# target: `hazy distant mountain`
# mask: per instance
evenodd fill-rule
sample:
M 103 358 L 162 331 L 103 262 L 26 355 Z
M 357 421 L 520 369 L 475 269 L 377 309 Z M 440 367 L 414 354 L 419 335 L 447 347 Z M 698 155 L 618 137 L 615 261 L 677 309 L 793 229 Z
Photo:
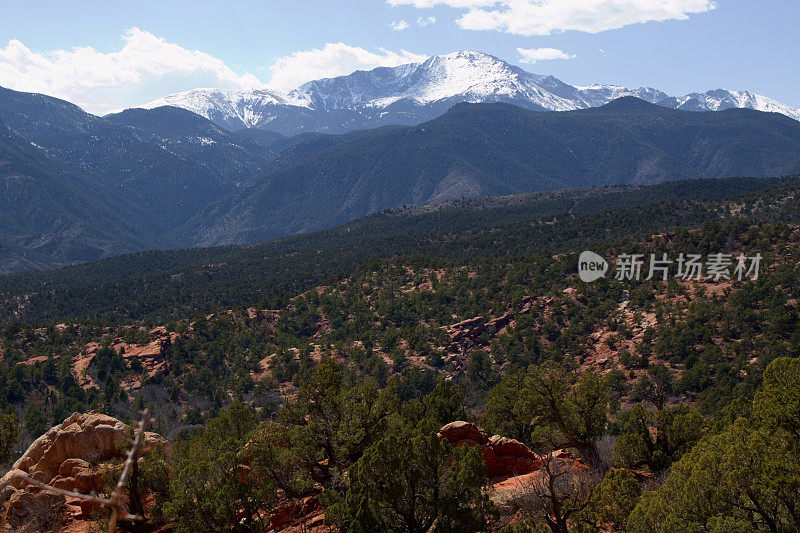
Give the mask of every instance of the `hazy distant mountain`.
M 612 88 L 571 89 L 552 78 L 540 78 L 537 87 L 523 83 L 529 75 L 510 76 L 494 59 L 470 79 L 448 75 L 455 63 L 474 64 L 475 55 L 463 54 L 448 59 L 432 58 L 425 68 L 395 78 L 395 89 L 381 94 L 376 75 L 395 76 L 397 68 L 362 73 L 364 92 L 382 98 L 402 90 L 428 105 L 396 100 L 384 108 L 397 110 L 405 106 L 420 113 L 404 115 L 413 122 L 435 108 L 445 113 L 436 119 L 412 126 L 393 125 L 341 134 L 306 133 L 290 137 L 256 128 L 232 132 L 191 111 L 175 107 L 133 109 L 104 117 L 94 116 L 63 100 L 0 88 L 0 272 L 50 267 L 136 250 L 253 241 L 327 227 L 393 206 L 429 204 L 465 196 L 498 195 L 538 190 L 624 183 L 650 183 L 681 178 L 737 176 L 770 176 L 800 172 L 800 122 L 777 114 L 738 109 L 709 113 L 692 113 L 660 107 L 629 96 L 603 106 L 564 112 L 531 111 L 505 103 L 457 104 L 467 87 L 476 98 L 529 102 L 534 94 L 550 99 L 549 105 L 566 105 L 577 93 L 588 105 L 622 92 Z M 358 91 L 339 92 L 334 79 L 311 83 L 332 109 L 350 103 Z M 731 104 L 718 96 L 703 103 L 719 109 Z M 641 96 L 657 100 L 658 93 L 643 90 Z M 688 100 L 675 103 L 685 110 Z M 449 86 L 435 81 L 450 78 Z
M 564 111 L 600 106 L 620 97 L 632 96 L 667 107 L 696 111 L 715 111 L 735 107 L 782 113 L 800 121 L 800 111 L 760 95 L 721 89 L 675 97 L 658 90 L 644 87 L 633 89 L 610 85 L 572 86 L 554 77 L 532 74 L 497 58 L 480 52 L 465 51 L 430 58 L 420 63 L 355 72 L 347 76 L 311 81 L 286 94 L 265 90 L 246 91 L 213 89 L 198 89 L 166 96 L 142 107 L 149 108 L 167 105 L 188 109 L 228 129 L 261 128 L 289 135 L 308 131 L 343 132 L 392 124 L 414 125 L 439 116 L 457 102 L 507 102 L 529 109 Z
M 242 188 L 203 211 L 187 223 L 181 237 L 201 245 L 257 241 L 286 234 L 328 227 L 393 206 L 430 204 L 464 196 L 508 195 L 527 191 L 621 184 L 646 184 L 685 178 L 739 176 L 770 176 L 800 172 L 800 123 L 784 116 L 740 109 L 719 112 L 691 113 L 665 108 L 628 96 L 601 107 L 567 112 L 535 112 L 504 104 L 459 104 L 437 119 L 413 127 L 390 127 L 341 135 L 317 135 L 280 153 L 273 164 L 275 168 L 251 185 Z
M 189 111 L 176 108 L 131 111 L 103 118 L 86 113 L 73 104 L 51 97 L 0 88 L 0 273 L 21 268 L 48 267 L 142 249 L 179 245 L 170 239 L 169 233 L 192 217 L 202 208 L 253 179 L 274 155 L 260 140 L 232 133 Z

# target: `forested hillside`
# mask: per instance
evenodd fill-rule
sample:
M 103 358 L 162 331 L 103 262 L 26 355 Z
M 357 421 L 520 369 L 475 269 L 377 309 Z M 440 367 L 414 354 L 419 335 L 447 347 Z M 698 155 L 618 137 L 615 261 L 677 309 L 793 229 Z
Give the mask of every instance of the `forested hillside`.
M 139 320 L 146 319 L 163 321 L 201 312 L 268 301 L 276 296 L 299 293 L 332 277 L 346 275 L 371 259 L 417 254 L 462 262 L 495 257 L 538 253 L 543 250 L 560 251 L 576 250 L 590 242 L 629 236 L 642 236 L 683 224 L 697 224 L 729 215 L 729 203 L 708 203 L 712 200 L 742 195 L 743 208 L 762 218 L 795 220 L 794 203 L 763 205 L 797 186 L 797 178 L 765 179 L 690 180 L 647 187 L 616 187 L 526 194 L 507 197 L 459 199 L 433 206 L 392 209 L 328 230 L 253 245 L 136 253 L 53 271 L 23 273 L 0 278 L 0 322 L 81 319 Z M 747 195 L 768 187 L 764 195 Z
M 787 117 L 738 109 L 712 113 L 695 113 L 671 110 L 628 96 L 598 108 L 565 112 L 536 112 L 505 104 L 459 104 L 434 120 L 412 127 L 389 127 L 336 136 L 315 136 L 280 153 L 271 169 L 252 184 L 211 205 L 186 224 L 182 237 L 199 246 L 259 241 L 283 235 L 333 226 L 389 207 L 435 203 L 459 197 L 514 194 L 529 191 L 626 184 L 652 184 L 670 180 L 740 176 L 767 177 L 800 172 L 800 123 Z
M 402 530 L 505 531 L 795 531 L 800 525 L 796 517 L 800 456 L 796 423 L 800 377 L 796 348 L 800 340 L 800 236 L 797 179 L 729 181 L 722 192 L 712 180 L 677 182 L 654 187 L 587 190 L 454 202 L 448 205 L 386 212 L 328 232 L 251 247 L 136 255 L 63 270 L 60 286 L 53 271 L 4 279 L 7 292 L 40 282 L 49 300 L 24 291 L 7 297 L 19 314 L 30 304 L 37 322 L 6 319 L 0 344 L 0 408 L 4 414 L 4 459 L 73 412 L 93 410 L 133 422 L 146 407 L 155 420 L 149 428 L 173 441 L 171 455 L 152 450 L 142 459 L 132 494 L 147 512 L 148 527 L 175 527 L 181 531 L 306 527 L 306 521 L 350 531 Z M 612 261 L 628 254 L 762 255 L 757 277 L 617 279 L 614 272 L 590 284 L 577 279 L 578 252 L 589 249 Z M 276 276 L 258 265 L 277 262 L 281 271 L 313 263 L 306 287 L 299 278 Z M 55 311 L 68 297 L 85 300 L 69 319 Z M 21 524 L 36 524 L 37 518 L 8 514 Z M 199 308 L 199 301 L 226 302 L 215 309 Z M 145 303 L 156 291 L 165 296 L 149 309 Z M 92 283 L 111 305 L 90 296 Z M 184 306 L 171 300 L 195 293 Z M 185 286 L 171 293 L 165 281 Z
M 154 239 L 153 235 L 128 222 L 137 209 L 119 204 L 111 192 L 92 191 L 93 184 L 80 174 L 42 155 L 38 149 L 0 123 L 0 272 L 47 268 L 73 261 L 87 261 L 99 259 L 111 253 L 118 254 L 145 247 Z

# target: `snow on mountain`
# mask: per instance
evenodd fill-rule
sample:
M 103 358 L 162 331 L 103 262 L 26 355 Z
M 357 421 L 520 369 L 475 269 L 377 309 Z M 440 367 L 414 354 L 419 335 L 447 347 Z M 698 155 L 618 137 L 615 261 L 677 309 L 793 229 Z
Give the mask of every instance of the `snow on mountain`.
M 800 121 L 800 109 L 796 109 L 764 96 L 746 91 L 734 91 L 722 89 L 717 89 L 702 93 L 692 93 L 685 96 L 674 98 L 670 103 L 674 102 L 676 108 L 694 111 L 717 111 L 734 108 L 745 108 L 768 112 L 774 112 L 786 115 Z
M 609 85 L 591 85 L 584 87 L 576 87 L 578 95 L 583 103 L 590 107 L 600 106 L 618 98 L 629 96 L 633 96 L 642 99 L 651 103 L 656 103 L 668 97 L 666 93 L 652 88 L 642 87 L 632 90 L 621 86 Z
M 232 90 L 208 88 L 201 88 L 184 92 L 168 95 L 144 105 L 143 108 L 148 109 L 164 106 L 172 106 L 187 109 L 208 119 L 224 127 L 233 129 L 261 127 L 270 122 L 271 112 L 284 107 L 309 107 L 307 101 L 274 91 L 264 90 Z
M 311 81 L 286 94 L 268 90 L 242 90 L 198 89 L 166 96 L 141 107 L 150 108 L 169 105 L 187 109 L 203 116 L 228 129 L 261 128 L 291 135 L 305 131 L 338 132 L 390 124 L 414 124 L 434 118 L 457 102 L 507 102 L 532 109 L 563 111 L 600 106 L 623 96 L 634 96 L 658 105 L 692 111 L 714 111 L 732 108 L 743 108 L 778 112 L 800 121 L 800 111 L 763 96 L 744 91 L 715 90 L 674 97 L 653 88 L 643 87 L 632 89 L 611 85 L 572 86 L 554 77 L 530 73 L 488 54 L 472 51 L 463 51 L 439 56 L 433 56 L 422 62 L 393 67 L 381 67 L 368 71 L 358 71 L 345 76 Z
M 406 101 L 421 106 L 454 99 L 461 101 L 478 102 L 508 100 L 529 101 L 547 109 L 575 109 L 574 104 L 540 87 L 535 76 L 487 54 L 467 51 L 432 57 L 423 62 L 392 68 L 380 68 L 369 71 L 359 71 L 348 76 L 312 81 L 289 93 L 296 98 L 307 98 L 314 106 L 335 109 L 364 107 L 371 108 L 383 108 L 400 101 Z

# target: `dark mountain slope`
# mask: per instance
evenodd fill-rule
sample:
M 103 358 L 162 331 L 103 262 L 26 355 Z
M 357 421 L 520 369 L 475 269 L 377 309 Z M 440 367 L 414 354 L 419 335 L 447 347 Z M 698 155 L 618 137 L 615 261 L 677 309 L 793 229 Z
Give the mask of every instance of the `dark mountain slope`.
M 558 251 L 628 235 L 644 235 L 684 224 L 696 224 L 726 216 L 727 208 L 707 201 L 751 194 L 736 202 L 741 207 L 756 202 L 763 209 L 776 203 L 769 198 L 783 198 L 797 191 L 798 179 L 735 179 L 678 181 L 647 187 L 617 187 L 532 193 L 509 197 L 457 199 L 441 205 L 391 209 L 332 229 L 253 245 L 136 253 L 52 271 L 32 272 L 0 277 L 0 323 L 15 320 L 59 320 L 74 317 L 100 317 L 116 320 L 153 318 L 159 320 L 254 303 L 283 294 L 301 292 L 340 273 L 349 273 L 373 258 L 418 254 L 461 262 L 538 253 L 544 249 Z M 779 219 L 800 221 L 796 202 L 784 204 Z
M 4 159 L 14 161 L 33 149 L 44 173 L 27 172 L 45 184 L 57 175 L 60 185 L 24 187 L 9 180 L 6 201 L 14 204 L 15 219 L 0 230 L 2 247 L 15 253 L 0 258 L 0 272 L 33 267 L 45 268 L 109 254 L 156 248 L 249 242 L 334 226 L 393 206 L 430 204 L 466 196 L 505 195 L 529 191 L 734 175 L 766 176 L 800 171 L 800 123 L 781 115 L 741 110 L 696 114 L 672 110 L 626 98 L 600 108 L 571 112 L 533 112 L 506 104 L 459 104 L 438 119 L 414 127 L 392 126 L 340 135 L 307 134 L 294 137 L 226 131 L 198 115 L 172 107 L 128 111 L 106 117 L 91 116 L 70 103 L 48 97 L 0 89 L 0 119 L 20 141 L 7 146 Z M 89 205 L 107 217 L 99 230 L 89 230 L 95 219 L 82 206 Z M 63 214 L 55 218 L 32 215 L 37 211 Z M 77 195 L 60 189 L 67 184 L 81 192 Z M 37 242 L 48 242 L 48 251 L 43 253 Z M 64 198 L 81 198 L 77 204 L 65 203 Z
M 143 113 L 145 120 L 136 113 L 131 116 L 104 118 L 89 114 L 70 103 L 41 95 L 18 92 L 0 88 L 0 120 L 21 136 L 41 147 L 46 155 L 76 170 L 104 190 L 111 191 L 146 213 L 145 221 L 155 233 L 168 231 L 180 224 L 209 202 L 231 191 L 245 176 L 249 177 L 268 160 L 260 145 L 225 132 L 203 118 L 190 113 L 168 108 L 158 109 Z
M 94 116 L 67 102 L 42 95 L 0 89 L 0 135 L 4 142 L 2 161 L 6 164 L 3 202 L 9 206 L 3 214 L 6 219 L 0 230 L 0 245 L 6 250 L 0 258 L 0 272 L 32 267 L 49 268 L 73 262 L 143 249 L 183 245 L 169 239 L 169 234 L 208 204 L 228 194 L 257 175 L 274 155 L 263 143 L 223 130 L 204 118 L 177 108 L 137 110 L 106 118 Z M 94 230 L 95 216 L 86 209 L 110 216 Z M 21 170 L 13 166 L 32 158 L 38 163 Z M 42 253 L 40 242 L 48 243 L 49 251 Z M 25 184 L 18 180 L 19 175 L 27 176 Z
M 108 121 L 133 128 L 138 132 L 147 132 L 152 136 L 151 141 L 166 148 L 184 161 L 202 165 L 224 179 L 226 184 L 250 183 L 255 175 L 261 172 L 278 151 L 270 149 L 270 146 L 284 137 L 268 132 L 260 136 L 248 136 L 230 132 L 202 117 L 184 109 L 173 107 L 160 107 L 152 109 L 129 109 L 119 113 L 105 116 Z M 274 140 L 267 144 L 269 137 Z
M 210 140 L 217 142 L 230 139 L 233 134 L 198 115 L 184 109 L 167 106 L 151 109 L 128 109 L 121 112 L 107 115 L 103 118 L 111 122 L 135 128 L 156 135 L 161 138 L 181 138 L 186 136 L 190 130 L 197 136 L 203 136 Z
M 205 210 L 187 224 L 181 237 L 201 245 L 256 241 L 285 234 L 325 228 L 392 206 L 428 204 L 465 196 L 514 194 L 527 191 L 618 184 L 645 184 L 677 179 L 739 175 L 769 176 L 800 171 L 800 123 L 781 115 L 744 110 L 692 113 L 667 109 L 633 98 L 625 98 L 599 108 L 568 112 L 535 112 L 504 104 L 459 104 L 438 119 L 413 127 L 391 127 L 339 136 L 316 136 L 292 146 L 276 157 L 275 168 L 255 184 L 238 191 Z
M 75 173 L 44 156 L 41 150 L 20 138 L 4 125 L 0 125 L 0 272 L 24 269 L 58 266 L 77 261 L 89 261 L 158 243 L 157 238 L 130 221 L 136 218 L 116 197 L 91 190 L 91 184 Z

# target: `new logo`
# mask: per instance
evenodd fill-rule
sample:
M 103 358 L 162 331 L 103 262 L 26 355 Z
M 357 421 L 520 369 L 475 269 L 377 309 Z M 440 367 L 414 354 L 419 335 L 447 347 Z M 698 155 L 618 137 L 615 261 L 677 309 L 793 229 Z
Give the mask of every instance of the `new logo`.
M 591 251 L 584 251 L 579 255 L 578 266 L 578 271 L 579 277 L 582 281 L 587 283 L 592 282 L 604 276 L 608 270 L 608 262 L 601 256 Z

